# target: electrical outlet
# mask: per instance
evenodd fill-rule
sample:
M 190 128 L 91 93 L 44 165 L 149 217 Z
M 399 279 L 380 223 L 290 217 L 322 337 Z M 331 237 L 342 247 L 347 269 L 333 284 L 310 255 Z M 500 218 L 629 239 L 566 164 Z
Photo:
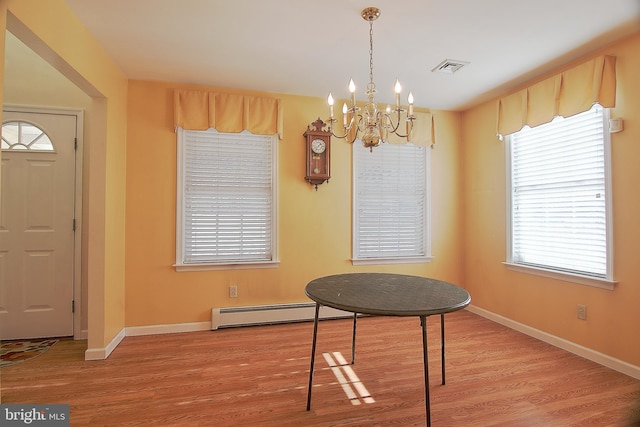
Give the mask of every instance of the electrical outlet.
M 577 318 L 582 320 L 586 320 L 586 306 L 581 304 L 578 304 L 577 307 Z
M 238 290 L 236 285 L 231 285 L 229 288 L 229 297 L 232 298 L 237 298 L 238 296 Z

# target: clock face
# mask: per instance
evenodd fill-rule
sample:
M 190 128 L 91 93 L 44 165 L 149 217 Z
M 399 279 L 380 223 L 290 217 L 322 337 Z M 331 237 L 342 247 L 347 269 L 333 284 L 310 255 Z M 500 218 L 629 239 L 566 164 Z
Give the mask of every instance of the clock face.
M 314 139 L 311 144 L 311 148 L 314 153 L 319 154 L 323 153 L 324 152 L 326 148 L 326 144 L 324 140 L 320 139 Z

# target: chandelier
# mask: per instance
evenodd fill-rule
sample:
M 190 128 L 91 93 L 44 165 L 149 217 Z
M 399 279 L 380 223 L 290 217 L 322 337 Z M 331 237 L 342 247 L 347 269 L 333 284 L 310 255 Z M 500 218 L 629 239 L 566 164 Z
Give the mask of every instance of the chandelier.
M 413 123 L 415 119 L 413 108 L 414 99 L 411 91 L 408 96 L 408 108 L 403 107 L 400 102 L 401 86 L 397 79 L 395 85 L 396 104 L 393 108 L 388 104 L 384 110 L 380 110 L 374 100 L 376 92 L 376 86 L 373 79 L 373 23 L 380 15 L 380 10 L 375 7 L 369 7 L 362 10 L 361 15 L 369 23 L 370 29 L 369 34 L 370 38 L 369 61 L 369 81 L 365 93 L 369 99 L 362 108 L 356 105 L 355 93 L 356 89 L 353 79 L 349 81 L 350 105 L 345 102 L 342 107 L 344 135 L 337 135 L 334 130 L 335 119 L 333 106 L 334 102 L 332 94 L 330 92 L 327 100 L 330 108 L 329 130 L 333 136 L 346 140 L 351 144 L 361 135 L 361 140 L 364 146 L 371 150 L 382 142 L 387 142 L 390 133 L 409 140 L 413 129 Z M 403 130 L 401 127 L 403 114 L 405 125 Z

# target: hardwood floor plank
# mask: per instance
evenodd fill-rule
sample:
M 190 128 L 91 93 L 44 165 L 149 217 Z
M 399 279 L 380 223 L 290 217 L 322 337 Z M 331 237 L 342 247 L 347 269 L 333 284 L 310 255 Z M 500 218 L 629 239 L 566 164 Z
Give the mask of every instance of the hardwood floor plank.
M 357 354 L 353 372 L 335 366 L 347 382 L 354 374 L 375 401 L 367 404 L 355 384 L 349 384 L 356 398 L 349 399 L 321 353 L 339 352 L 349 361 L 351 354 L 351 320 L 320 321 L 311 411 L 305 411 L 313 324 L 304 323 L 125 338 L 106 361 L 83 361 L 86 342 L 63 340 L 39 358 L 0 370 L 0 397 L 3 403 L 70 403 L 72 426 L 161 426 L 419 426 L 425 424 L 421 329 L 418 319 L 365 317 L 358 320 Z M 622 374 L 522 334 L 463 310 L 446 316 L 447 384 L 441 386 L 439 318 L 435 317 L 428 320 L 432 425 L 437 426 L 631 426 L 639 420 L 640 382 Z

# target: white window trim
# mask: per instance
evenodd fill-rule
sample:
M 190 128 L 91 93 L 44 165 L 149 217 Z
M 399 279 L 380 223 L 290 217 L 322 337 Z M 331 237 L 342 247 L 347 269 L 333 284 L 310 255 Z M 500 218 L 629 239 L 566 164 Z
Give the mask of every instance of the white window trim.
M 425 256 L 419 256 L 357 258 L 356 255 L 356 245 L 358 221 L 356 208 L 357 204 L 356 200 L 357 194 L 355 177 L 352 176 L 352 215 L 352 257 L 350 260 L 353 266 L 364 265 L 381 265 L 404 264 L 429 263 L 434 258 L 432 254 L 431 217 L 431 151 L 429 147 L 425 147 L 425 166 L 426 170 L 425 177 L 425 190 L 426 194 L 425 201 L 425 213 L 423 226 L 425 231 L 425 237 L 424 246 Z M 357 144 L 362 144 L 359 138 L 353 143 L 352 152 L 352 173 L 355 173 L 355 166 L 353 165 L 354 153 Z
M 615 289 L 616 281 L 596 278 L 584 275 L 566 273 L 553 270 L 549 270 L 538 267 L 527 266 L 510 262 L 503 262 L 507 269 L 513 271 L 569 282 L 609 290 Z
M 271 241 L 272 245 L 273 261 L 247 262 L 209 263 L 192 263 L 186 264 L 182 262 L 184 249 L 183 216 L 184 210 L 182 193 L 181 189 L 183 186 L 183 155 L 182 144 L 184 131 L 180 126 L 176 130 L 177 135 L 176 154 L 177 152 L 176 211 L 176 261 L 173 265 L 177 272 L 190 271 L 213 271 L 247 269 L 260 269 L 277 268 L 280 263 L 278 253 L 278 222 L 277 220 L 278 194 L 277 171 L 278 147 L 276 136 L 273 136 L 274 141 L 272 153 L 272 180 L 273 184 L 272 193 L 272 237 Z
M 516 263 L 512 258 L 512 226 L 511 171 L 511 139 L 509 134 L 505 139 L 506 189 L 506 250 L 507 260 L 503 263 L 508 270 L 589 286 L 609 290 L 614 290 L 617 283 L 613 278 L 613 224 L 612 201 L 611 140 L 609 130 L 610 110 L 604 107 L 603 111 L 604 131 L 603 135 L 605 171 L 605 188 L 607 196 L 605 200 L 606 217 L 607 273 L 605 278 L 599 278 L 587 275 L 576 274 Z
M 351 259 L 352 265 L 377 265 L 400 264 L 429 263 L 434 257 L 429 255 L 421 257 L 383 258 L 373 258 L 359 259 L 353 258 Z

